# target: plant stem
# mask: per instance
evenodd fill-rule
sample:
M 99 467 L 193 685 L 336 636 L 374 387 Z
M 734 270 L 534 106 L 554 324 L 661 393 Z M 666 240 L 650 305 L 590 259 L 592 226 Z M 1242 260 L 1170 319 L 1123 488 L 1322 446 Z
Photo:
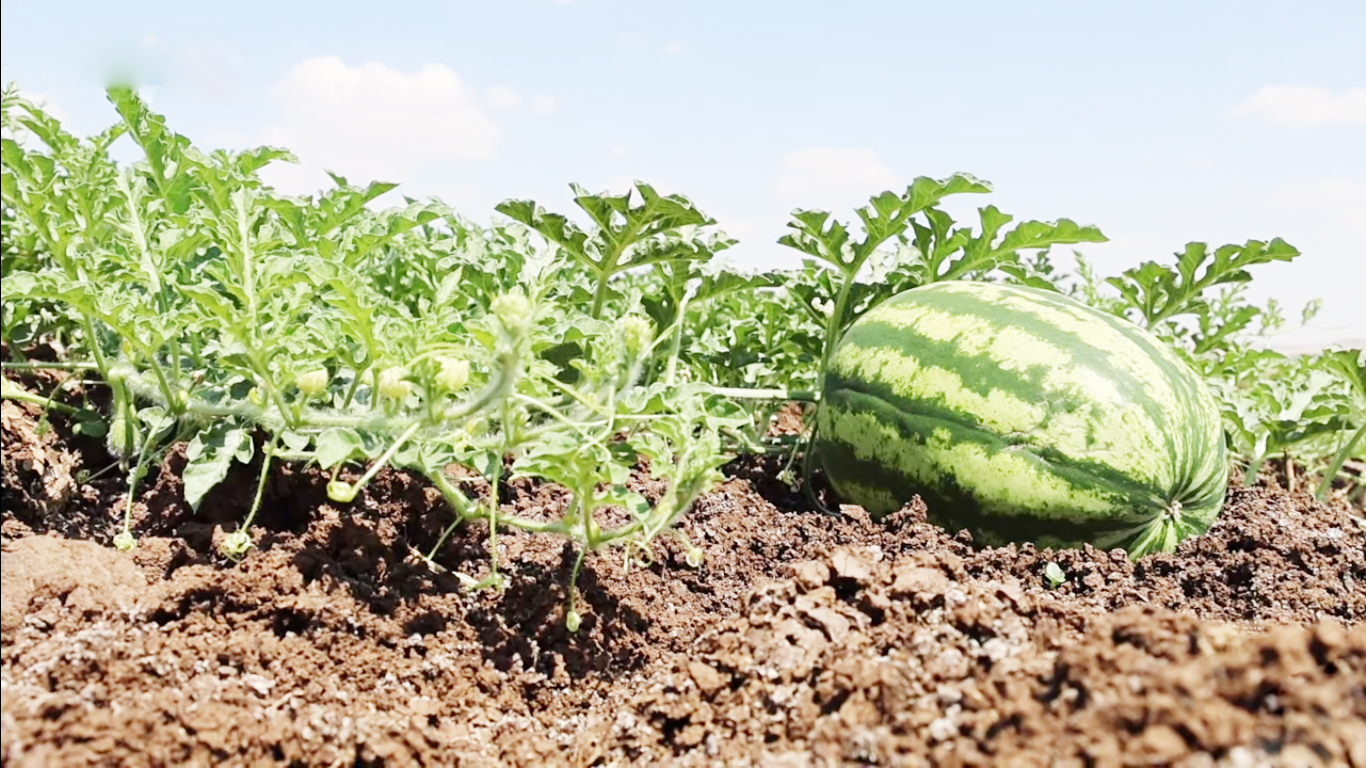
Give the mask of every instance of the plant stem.
M 681 348 L 681 342 L 684 330 L 685 320 L 689 301 L 689 297 L 686 293 L 679 303 L 678 314 L 673 331 L 671 335 L 670 352 L 666 368 L 664 383 L 671 386 L 675 383 L 677 364 Z
M 857 270 L 857 266 L 854 271 L 845 273 L 843 282 L 839 293 L 826 326 L 821 363 L 818 380 L 823 385 L 824 378 L 837 341 L 837 335 L 841 328 L 846 307 Z
M 772 400 L 814 402 L 819 402 L 820 398 L 818 392 L 807 390 L 767 389 L 757 389 L 726 387 L 712 387 L 710 391 L 721 396 L 737 399 Z
M 7 362 L 0 363 L 0 368 L 7 370 L 42 370 L 46 369 L 59 370 L 98 370 L 98 366 L 92 363 L 74 362 Z
M 389 462 L 393 456 L 419 429 L 421 422 L 413 422 L 390 446 L 379 458 L 375 460 L 359 480 L 351 485 L 358 490 L 365 487 Z
M 151 449 L 153 440 L 166 425 L 162 422 L 154 426 L 149 425 L 149 430 L 145 436 L 139 449 L 138 460 L 134 468 L 130 473 L 127 480 L 128 487 L 125 499 L 125 508 L 122 533 L 115 538 L 115 544 L 122 549 L 127 549 L 134 546 L 131 530 L 131 522 L 132 510 L 136 495 L 136 486 L 147 472 L 147 464 L 153 453 Z
M 1322 501 L 1326 498 L 1334 480 L 1344 464 L 1349 459 L 1366 437 L 1366 423 L 1363 423 L 1335 456 L 1325 470 L 1323 479 L 1315 493 L 1316 500 Z
M 272 434 L 271 440 L 267 444 L 263 459 L 263 463 L 252 505 L 248 515 L 242 525 L 240 530 L 247 531 L 250 527 L 261 505 L 264 490 L 279 438 L 278 434 Z
M 568 605 L 570 615 L 577 614 L 577 602 L 576 598 L 577 586 L 577 580 L 586 555 L 587 550 L 581 547 L 579 550 L 570 574 L 567 588 L 568 592 Z
M 70 415 L 81 413 L 81 409 L 42 396 L 25 390 L 19 385 L 7 379 L 0 379 L 0 397 L 6 399 L 33 403 L 49 409 Z

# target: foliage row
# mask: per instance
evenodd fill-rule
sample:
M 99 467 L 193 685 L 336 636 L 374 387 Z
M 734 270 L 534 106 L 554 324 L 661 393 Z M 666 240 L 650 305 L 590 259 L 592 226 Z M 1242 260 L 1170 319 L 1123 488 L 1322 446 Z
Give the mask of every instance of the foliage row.
M 490 538 L 508 526 L 565 536 L 583 552 L 619 545 L 627 558 L 649 558 L 650 547 L 720 476 L 719 468 L 739 450 L 785 450 L 762 437 L 771 405 L 756 411 L 742 402 L 813 398 L 834 340 L 858 315 L 902 290 L 942 280 L 996 280 L 1062 291 L 1148 328 L 1176 346 L 1210 382 L 1221 402 L 1232 451 L 1253 469 L 1270 457 L 1292 457 L 1330 481 L 1349 457 L 1362 455 L 1366 368 L 1359 350 L 1290 358 L 1249 343 L 1285 324 L 1277 306 L 1255 307 L 1242 297 L 1251 266 L 1296 258 L 1299 252 L 1279 239 L 1218 247 L 1190 243 L 1171 266 L 1151 262 L 1101 281 L 1080 256 L 1077 274 L 1060 274 L 1048 258 L 1050 246 L 1104 241 L 1099 229 L 1065 220 L 1021 222 L 987 204 L 970 224 L 957 223 L 940 205 L 949 196 L 989 193 L 990 185 L 966 175 L 917 179 L 902 192 L 882 192 L 857 211 L 857 228 L 820 211 L 796 211 L 781 242 L 806 256 L 800 269 L 751 274 L 727 268 L 717 256 L 733 244 L 691 200 L 638 183 L 626 194 L 595 194 L 574 185 L 577 221 L 527 201 L 506 201 L 491 227 L 474 224 L 434 199 L 379 211 L 371 204 L 394 184 L 356 185 L 334 174 L 335 187 L 312 197 L 283 197 L 257 175 L 268 163 L 294 160 L 285 149 L 201 152 L 129 90 L 109 90 L 119 122 L 92 137 L 76 137 L 11 86 L 3 95 L 3 340 L 14 369 L 22 351 L 43 340 L 111 388 L 112 404 L 73 408 L 7 383 L 5 395 L 69 409 L 83 431 L 103 435 L 128 476 L 128 511 L 138 481 L 171 443 L 187 441 L 186 497 L 196 506 L 237 460 L 315 462 L 332 475 L 332 498 L 345 504 L 384 466 L 408 467 L 429 477 L 451 504 L 455 522 L 487 521 Z M 559 483 L 573 499 L 558 521 L 523 519 L 497 507 L 497 489 L 518 476 Z M 667 490 L 646 500 L 626 482 L 641 457 Z M 125 166 L 111 160 L 109 146 L 123 138 L 137 144 L 143 159 Z M 481 498 L 447 470 L 462 465 L 494 488 Z M 228 539 L 228 554 L 239 555 L 250 546 L 249 519 Z M 626 510 L 619 526 L 601 527 L 606 507 Z M 134 545 L 127 525 L 117 543 Z

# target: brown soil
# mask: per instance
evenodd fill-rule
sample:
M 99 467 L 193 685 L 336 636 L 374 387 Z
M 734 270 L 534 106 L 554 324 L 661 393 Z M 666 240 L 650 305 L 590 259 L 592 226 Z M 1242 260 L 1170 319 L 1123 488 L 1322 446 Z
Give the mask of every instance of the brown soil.
M 624 567 L 619 554 L 589 557 L 579 584 L 584 623 L 575 635 L 563 627 L 565 581 L 574 552 L 554 538 L 508 533 L 497 540 L 507 590 L 466 593 L 450 570 L 481 577 L 489 572 L 485 530 L 460 530 L 438 555 L 439 573 L 411 554 L 430 547 L 449 518 L 437 493 L 404 472 L 386 472 L 351 506 L 329 503 L 319 474 L 288 467 L 272 472 L 252 551 L 238 563 L 220 558 L 214 545 L 246 511 L 257 469 L 239 467 L 195 515 L 182 501 L 176 453 L 147 480 L 134 509 L 140 546 L 127 555 L 109 547 L 124 505 L 116 472 L 84 484 L 74 473 L 107 465 L 99 445 L 38 421 L 35 409 L 5 401 L 3 408 L 3 760 L 5 765 L 411 764 L 524 765 L 1345 765 L 1366 768 L 1366 538 L 1357 508 L 1285 492 L 1269 477 L 1253 488 L 1232 487 L 1226 512 L 1209 534 L 1134 564 L 1120 553 L 973 547 L 970 538 L 928 526 L 920 504 L 875 524 L 854 507 L 844 519 L 819 514 L 775 480 L 777 467 L 753 460 L 733 465 L 730 480 L 703 499 L 681 529 L 707 553 L 703 567 L 690 569 L 673 541 L 658 544 L 653 565 Z M 552 511 L 563 499 L 551 489 L 519 487 L 509 503 L 524 511 Z M 1050 589 L 1043 571 L 1050 561 L 1062 566 L 1067 581 Z

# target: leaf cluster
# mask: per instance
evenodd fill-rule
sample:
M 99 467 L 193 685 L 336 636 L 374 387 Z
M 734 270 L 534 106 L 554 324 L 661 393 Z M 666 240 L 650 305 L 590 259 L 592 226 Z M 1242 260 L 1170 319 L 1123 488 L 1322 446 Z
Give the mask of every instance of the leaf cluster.
M 1218 393 L 1233 450 L 1251 467 L 1292 454 L 1324 479 L 1320 492 L 1362 451 L 1366 393 L 1359 350 L 1289 358 L 1255 344 L 1285 324 L 1278 305 L 1254 306 L 1244 297 L 1252 266 L 1295 258 L 1299 252 L 1279 239 L 1212 248 L 1192 242 L 1169 267 L 1153 261 L 1103 280 L 1079 254 L 1075 274 L 1054 267 L 1052 246 L 1105 241 L 1099 229 L 1068 220 L 1020 222 L 989 204 L 963 225 L 943 209 L 947 198 L 990 192 L 990 185 L 967 174 L 916 179 L 903 191 L 878 193 L 846 224 L 825 211 L 796 210 L 780 243 L 803 254 L 802 267 L 759 274 L 728 269 L 717 256 L 734 244 L 690 199 L 638 182 L 626 193 L 595 193 L 571 184 L 575 216 L 552 212 L 530 200 L 507 200 L 491 225 L 475 224 L 435 199 L 381 207 L 393 184 L 358 185 L 334 174 L 332 187 L 310 196 L 282 196 L 259 178 L 268 163 L 295 161 L 286 149 L 202 152 L 128 89 L 108 91 L 118 122 L 95 136 L 77 137 L 11 87 L 4 91 L 1 333 L 12 357 L 42 339 L 109 385 L 110 403 L 76 408 L 81 428 L 104 437 L 128 478 L 128 502 L 151 463 L 176 441 L 186 444 L 185 498 L 196 507 L 236 463 L 262 462 L 255 503 L 226 549 L 236 557 L 252 546 L 249 530 L 271 461 L 309 462 L 330 474 L 329 492 L 338 504 L 351 503 L 383 466 L 406 467 L 426 475 L 450 503 L 453 525 L 487 525 L 493 576 L 479 584 L 499 584 L 496 535 L 509 527 L 565 537 L 583 553 L 615 546 L 629 561 L 650 561 L 652 546 L 720 476 L 720 467 L 740 450 L 782 450 L 762 436 L 768 413 L 785 399 L 812 399 L 839 336 L 861 314 L 901 291 L 944 280 L 997 280 L 1066 292 L 1150 329 L 1181 350 Z M 499 489 L 518 477 L 555 483 L 567 489 L 569 501 L 557 520 L 528 519 L 498 505 Z M 115 163 L 109 145 L 125 135 L 142 150 L 137 163 Z M 664 489 L 646 498 L 632 474 L 643 467 Z M 117 542 L 134 545 L 129 518 Z M 436 567 L 445 535 L 426 556 Z M 5 397 L 36 398 L 7 386 Z

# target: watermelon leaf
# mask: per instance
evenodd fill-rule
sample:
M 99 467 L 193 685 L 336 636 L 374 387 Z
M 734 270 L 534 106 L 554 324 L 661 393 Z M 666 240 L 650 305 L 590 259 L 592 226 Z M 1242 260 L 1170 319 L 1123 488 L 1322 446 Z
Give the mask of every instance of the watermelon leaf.
M 1245 283 L 1252 278 L 1246 270 L 1250 266 L 1277 261 L 1289 261 L 1301 255 L 1296 248 L 1277 238 L 1267 243 L 1251 239 L 1244 245 L 1224 245 L 1211 252 L 1205 243 L 1191 241 L 1179 255 L 1175 269 L 1150 261 L 1125 271 L 1121 276 L 1109 278 L 1105 281 L 1117 289 L 1127 304 L 1124 310 L 1136 310 L 1142 325 L 1153 331 L 1163 322 L 1182 314 L 1200 314 L 1206 306 L 1201 294 L 1214 286 L 1233 283 Z

